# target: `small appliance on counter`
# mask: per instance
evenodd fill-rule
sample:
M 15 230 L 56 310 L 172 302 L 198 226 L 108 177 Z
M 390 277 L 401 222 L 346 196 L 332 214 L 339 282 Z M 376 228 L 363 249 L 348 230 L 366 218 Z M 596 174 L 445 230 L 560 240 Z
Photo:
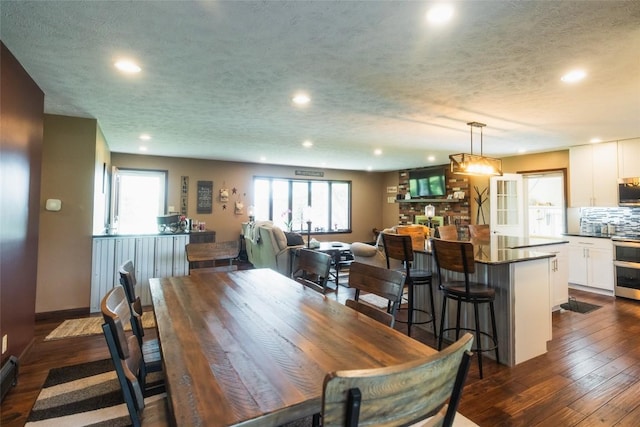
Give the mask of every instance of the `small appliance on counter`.
M 180 215 L 176 214 L 171 214 L 167 215 L 157 216 L 158 231 L 161 233 L 175 233 L 181 231 L 180 222 Z

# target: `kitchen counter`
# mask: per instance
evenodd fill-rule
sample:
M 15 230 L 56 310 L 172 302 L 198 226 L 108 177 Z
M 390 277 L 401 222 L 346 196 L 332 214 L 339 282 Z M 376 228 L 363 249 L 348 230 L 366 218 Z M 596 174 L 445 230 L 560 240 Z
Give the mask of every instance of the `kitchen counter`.
M 528 238 L 498 235 L 493 235 L 487 240 L 473 239 L 475 258 L 475 272 L 470 276 L 471 280 L 488 284 L 496 290 L 495 309 L 501 362 L 509 366 L 516 365 L 546 352 L 547 342 L 552 339 L 551 322 L 552 304 L 551 304 L 555 254 L 553 245 L 563 246 L 568 240 L 560 238 Z M 425 251 L 416 252 L 414 267 L 434 271 L 434 282 L 437 283 L 435 263 L 431 254 L 430 245 L 426 244 Z M 419 288 L 415 297 L 419 308 L 428 309 L 428 296 Z M 455 309 L 449 307 L 445 321 L 445 327 L 450 327 L 456 323 Z M 440 322 L 442 301 L 440 292 L 435 293 L 436 318 Z M 482 330 L 490 330 L 490 320 L 486 312 L 480 312 Z M 468 304 L 463 313 L 466 318 L 473 318 L 473 309 Z M 459 280 L 464 277 L 458 273 L 447 272 L 448 279 Z M 492 353 L 488 352 L 482 356 L 492 358 Z
M 216 233 L 212 230 L 205 230 L 199 231 L 182 231 L 173 233 L 171 232 L 162 232 L 134 233 L 109 233 L 95 234 L 91 237 L 96 238 L 113 238 L 124 237 L 128 238 L 141 237 L 157 237 L 168 236 L 191 235 L 198 235 L 208 233 Z
M 474 257 L 476 262 L 482 264 L 505 264 L 528 261 L 537 259 L 554 257 L 555 255 L 543 251 L 542 247 L 559 244 L 566 244 L 569 240 L 549 238 L 523 237 L 497 235 L 493 235 L 488 239 L 470 239 L 474 246 L 475 255 Z M 427 241 L 424 252 L 431 255 L 430 241 Z M 530 248 L 540 248 L 540 251 L 533 250 Z
M 596 233 L 583 233 L 578 232 L 574 233 L 565 233 L 562 235 L 567 236 L 581 237 L 596 238 L 610 239 L 615 235 Z

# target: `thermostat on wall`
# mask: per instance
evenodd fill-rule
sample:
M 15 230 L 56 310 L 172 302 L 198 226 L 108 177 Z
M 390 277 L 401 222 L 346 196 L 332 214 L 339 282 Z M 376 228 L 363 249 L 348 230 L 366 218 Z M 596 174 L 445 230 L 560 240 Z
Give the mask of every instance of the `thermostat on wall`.
M 47 199 L 46 202 L 45 209 L 49 211 L 60 211 L 61 209 L 61 200 L 57 199 Z

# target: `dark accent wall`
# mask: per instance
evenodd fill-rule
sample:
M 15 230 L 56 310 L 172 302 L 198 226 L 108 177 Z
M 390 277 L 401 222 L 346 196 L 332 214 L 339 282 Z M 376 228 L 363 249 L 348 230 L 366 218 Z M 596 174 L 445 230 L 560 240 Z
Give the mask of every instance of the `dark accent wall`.
M 30 344 L 34 336 L 38 251 L 41 167 L 43 136 L 44 94 L 4 44 L 0 42 L 1 81 L 0 90 L 0 186 L 0 338 L 7 334 L 8 351 L 2 354 L 2 364 L 11 355 L 20 356 Z

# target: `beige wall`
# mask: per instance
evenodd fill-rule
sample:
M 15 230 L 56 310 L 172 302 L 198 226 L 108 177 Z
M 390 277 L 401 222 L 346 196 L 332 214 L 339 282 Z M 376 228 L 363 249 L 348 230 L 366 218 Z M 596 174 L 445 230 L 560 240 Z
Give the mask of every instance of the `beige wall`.
M 100 128 L 97 129 L 95 153 L 94 172 L 94 187 L 93 234 L 101 234 L 105 229 L 109 212 L 110 186 L 111 155 L 108 145 Z
M 254 176 L 269 176 L 287 178 L 296 178 L 295 170 L 301 168 L 245 163 L 225 162 L 221 161 L 162 157 L 112 153 L 111 160 L 113 166 L 124 168 L 135 168 L 169 170 L 168 205 L 174 205 L 178 211 L 180 204 L 180 184 L 181 176 L 189 176 L 188 217 L 206 222 L 207 229 L 216 230 L 216 241 L 236 240 L 239 236 L 242 222 L 247 221 L 247 209 L 252 203 L 252 181 Z M 380 228 L 384 225 L 381 203 L 384 173 L 376 173 L 325 169 L 323 179 L 352 180 L 352 222 L 353 232 L 349 234 L 321 235 L 316 238 L 323 241 L 339 240 L 347 242 L 372 240 L 373 234 L 371 230 L 375 227 Z M 224 204 L 215 199 L 212 214 L 197 214 L 196 209 L 196 187 L 199 180 L 213 181 L 215 197 L 220 188 L 236 189 L 238 194 L 230 194 L 226 209 L 222 209 Z M 245 209 L 243 215 L 234 215 L 234 201 L 243 201 Z
M 94 177 L 96 149 L 97 121 L 93 119 L 86 119 L 52 115 L 45 115 L 40 206 L 40 226 L 36 304 L 36 313 L 88 307 L 90 298 Z M 62 209 L 56 213 L 44 210 L 45 201 L 50 198 L 62 200 Z
M 398 171 L 391 171 L 383 174 L 382 188 L 380 189 L 383 208 L 382 206 L 383 215 L 382 222 L 382 227 L 378 227 L 379 230 L 390 227 L 399 223 L 399 203 L 388 203 L 386 198 L 391 197 L 395 198 L 398 193 L 386 193 L 387 187 L 398 187 L 399 177 Z

